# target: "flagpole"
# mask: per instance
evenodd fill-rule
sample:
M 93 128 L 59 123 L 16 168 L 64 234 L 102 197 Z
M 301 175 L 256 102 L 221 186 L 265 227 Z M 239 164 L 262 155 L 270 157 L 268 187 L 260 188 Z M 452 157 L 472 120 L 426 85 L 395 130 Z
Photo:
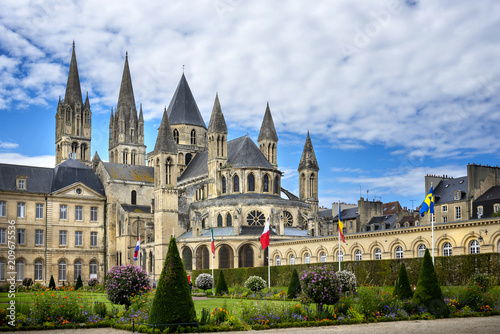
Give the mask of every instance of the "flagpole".
M 340 240 L 341 239 L 340 232 L 340 218 L 341 220 L 340 213 L 340 199 L 338 203 L 339 207 L 338 228 L 338 240 L 339 244 L 338 253 L 339 271 L 341 271 L 341 267 L 340 254 L 340 249 L 341 245 Z
M 212 277 L 213 281 L 212 288 L 213 295 L 215 296 L 215 286 L 214 269 L 214 263 L 215 253 L 212 253 Z M 212 239 L 213 237 L 213 219 L 212 222 L 212 229 L 211 231 L 212 235 Z
M 434 266 L 434 214 L 433 210 L 432 210 L 430 218 L 431 220 L 431 240 L 432 244 L 431 246 L 432 256 L 432 261 Z M 434 200 L 432 197 L 432 200 L 429 206 L 429 209 L 431 212 L 430 207 L 432 205 L 433 205 Z M 433 182 L 431 182 L 431 189 L 433 186 Z M 433 193 L 432 196 L 433 197 L 434 197 Z

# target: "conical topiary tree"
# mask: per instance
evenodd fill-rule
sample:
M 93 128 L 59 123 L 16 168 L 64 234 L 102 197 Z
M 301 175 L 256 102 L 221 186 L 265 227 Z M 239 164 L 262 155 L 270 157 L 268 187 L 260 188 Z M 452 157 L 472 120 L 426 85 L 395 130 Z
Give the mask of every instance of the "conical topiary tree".
M 299 277 L 296 269 L 294 267 L 292 274 L 291 280 L 289 284 L 287 294 L 288 298 L 293 299 L 297 298 L 300 294 L 301 290 L 301 287 Z
M 428 249 L 426 249 L 419 275 L 417 286 L 412 299 L 415 304 L 426 306 L 428 311 L 434 314 L 440 314 L 445 311 L 445 306 L 441 290 L 437 276 L 435 272 L 431 257 Z
M 196 314 L 193 300 L 192 299 L 188 280 L 184 265 L 180 257 L 176 243 L 175 238 L 171 237 L 163 269 L 160 276 L 150 312 L 148 320 L 150 324 L 160 324 L 187 323 L 196 321 Z
M 75 286 L 75 290 L 79 290 L 78 289 L 83 287 L 82 278 L 81 280 L 81 275 L 79 275 Z
M 49 289 L 53 290 L 54 289 L 56 288 L 55 282 L 52 274 L 50 280 L 49 285 Z
M 221 269 L 220 274 L 215 288 L 215 292 L 217 295 L 221 295 L 229 292 L 228 289 L 226 281 L 222 270 Z
M 399 273 L 395 283 L 393 294 L 394 297 L 398 297 L 400 299 L 411 299 L 413 295 L 413 292 L 411 288 L 407 274 L 406 267 L 404 263 L 402 263 L 400 267 Z

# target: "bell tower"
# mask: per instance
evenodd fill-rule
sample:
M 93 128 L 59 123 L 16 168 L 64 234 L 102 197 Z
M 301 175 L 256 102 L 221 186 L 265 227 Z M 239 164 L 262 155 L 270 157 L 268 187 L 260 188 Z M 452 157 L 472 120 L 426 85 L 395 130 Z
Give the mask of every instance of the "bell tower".
M 308 132 L 301 159 L 298 167 L 299 177 L 299 199 L 311 205 L 313 212 L 318 213 L 318 178 L 319 166 L 314 151 L 310 136 Z
M 227 134 L 228 132 L 227 127 L 221 108 L 218 96 L 218 94 L 216 94 L 213 108 L 208 129 L 208 175 L 212 182 L 209 183 L 208 198 L 213 198 L 218 196 L 218 171 L 227 164 Z

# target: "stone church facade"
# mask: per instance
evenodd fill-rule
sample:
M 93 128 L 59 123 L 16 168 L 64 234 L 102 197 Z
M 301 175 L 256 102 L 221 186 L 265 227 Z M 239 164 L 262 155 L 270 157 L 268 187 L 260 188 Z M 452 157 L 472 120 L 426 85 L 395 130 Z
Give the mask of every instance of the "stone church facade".
M 304 148 L 298 164 L 299 194 L 295 195 L 281 187 L 282 172 L 278 168 L 278 138 L 269 104 L 264 110 L 257 144 L 248 135 L 230 140 L 222 106 L 216 93 L 208 127 L 199 110 L 184 73 L 168 106 L 164 111 L 154 148 L 148 152 L 144 143 L 144 120 L 141 104 L 137 110 L 127 54 L 116 109 L 110 109 L 108 162 L 101 160 L 97 153 L 90 159 L 92 113 L 88 96 L 83 102 L 74 44 L 65 96 L 57 105 L 55 142 L 56 168 L 45 168 L 0 164 L 0 284 L 8 278 L 10 264 L 16 268 L 17 281 L 26 276 L 47 284 L 52 274 L 58 284 L 74 283 L 80 274 L 84 282 L 93 276 L 102 281 L 106 271 L 115 265 L 138 264 L 155 279 L 159 278 L 171 236 L 175 236 L 186 269 L 231 268 L 276 265 L 356 260 L 394 259 L 421 256 L 426 248 L 432 248 L 430 220 L 400 206 L 398 202 L 384 203 L 362 199 L 356 204 L 340 204 L 346 243 L 338 244 L 338 204 L 334 203 L 331 210 L 318 207 L 319 166 L 309 134 L 305 138 Z M 433 182 L 436 205 L 434 255 L 441 256 L 500 251 L 500 169 L 496 167 L 469 165 L 467 176 L 460 178 L 426 176 L 425 192 Z M 268 218 L 271 226 L 270 248 L 263 251 L 258 240 Z M 9 258 L 9 224 L 15 225 L 16 253 Z M 141 243 L 139 261 L 134 261 L 133 252 L 138 239 Z M 212 227 L 216 246 L 215 255 L 210 252 Z

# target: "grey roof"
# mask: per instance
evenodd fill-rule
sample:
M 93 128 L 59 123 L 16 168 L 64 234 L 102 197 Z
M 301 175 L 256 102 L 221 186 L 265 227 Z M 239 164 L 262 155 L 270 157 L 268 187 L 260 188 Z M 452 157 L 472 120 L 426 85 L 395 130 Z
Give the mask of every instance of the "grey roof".
M 0 190 L 5 191 L 16 191 L 16 177 L 22 175 L 27 177 L 26 190 L 19 190 L 28 193 L 42 193 L 46 194 L 51 193 L 53 176 L 53 168 L 47 168 L 39 167 L 4 164 L 0 164 Z
M 264 228 L 264 226 L 241 226 L 241 230 L 240 235 L 251 236 L 258 236 L 262 235 Z M 271 229 L 270 230 L 269 229 L 270 235 L 276 235 L 276 233 Z
M 131 117 L 137 122 L 137 112 L 133 90 L 132 82 L 129 68 L 128 59 L 128 53 L 126 57 L 122 77 L 117 108 L 118 111 L 123 113 L 124 118 L 126 122 L 126 126 L 128 127 L 128 123 Z
M 75 50 L 75 44 L 73 41 L 73 47 L 72 54 L 67 82 L 65 95 L 64 102 L 74 108 L 75 104 L 78 103 L 83 107 L 82 95 L 77 64 Z
M 100 194 L 105 195 L 104 188 L 98 176 L 94 173 L 93 169 L 82 163 L 74 159 L 68 159 L 54 168 L 54 174 L 51 192 L 53 192 L 71 185 L 75 183 L 80 182 L 84 184 Z
M 500 199 L 500 186 L 494 186 L 489 189 L 475 200 L 475 203 L 484 202 Z
M 314 151 L 310 137 L 309 132 L 308 132 L 306 140 L 301 158 L 298 169 L 299 171 L 303 169 L 309 169 L 317 171 L 319 170 L 319 167 Z
M 122 208 L 126 211 L 128 212 L 141 213 L 151 213 L 151 206 L 137 205 L 121 204 Z
M 174 140 L 168 117 L 167 110 L 165 109 L 160 126 L 158 129 L 158 134 L 156 144 L 153 152 L 156 154 L 160 152 L 172 153 L 177 154 L 177 145 Z
M 464 194 L 466 194 L 468 189 L 468 183 L 467 176 L 463 176 L 465 177 L 447 179 L 441 180 L 438 184 L 434 189 L 433 194 L 435 198 L 435 203 L 440 204 L 454 201 L 454 197 L 455 191 L 460 191 Z M 461 197 L 464 198 L 464 196 Z
M 302 230 L 298 228 L 290 227 L 285 227 L 284 230 L 284 235 L 287 236 L 308 237 L 308 231 L 306 230 Z
M 154 183 L 154 168 L 152 167 L 137 165 L 131 165 L 115 163 L 102 162 L 105 169 L 108 173 L 111 179 L 143 182 Z
M 332 209 L 328 209 L 326 210 L 322 210 L 318 211 L 318 216 L 321 217 L 331 217 L 332 215 Z
M 227 127 L 221 108 L 218 96 L 218 94 L 216 94 L 216 95 L 212 112 L 209 124 L 208 131 L 208 132 L 217 133 L 223 133 L 228 134 Z
M 215 241 L 217 242 L 217 237 L 226 236 L 230 236 L 234 235 L 234 228 L 232 227 L 214 227 L 213 229 L 213 233 Z M 191 238 L 193 237 L 192 230 L 191 230 L 184 233 L 177 238 L 180 239 L 184 239 Z M 206 237 L 210 238 L 211 236 L 211 230 L 209 229 L 203 229 L 201 235 L 198 237 Z
M 206 129 L 206 126 L 186 79 L 183 73 L 179 83 L 169 105 L 167 110 L 170 124 L 186 124 L 200 126 Z
M 350 219 L 354 219 L 358 217 L 358 208 L 356 207 L 352 207 L 354 208 L 350 208 L 341 210 L 341 219 L 343 220 Z M 338 220 L 338 212 L 333 218 L 334 222 Z
M 397 221 L 397 216 L 396 214 L 392 214 L 390 215 L 386 215 L 382 216 L 372 217 L 368 223 L 368 225 L 374 225 L 380 229 L 381 225 L 385 223 L 387 225 L 388 223 L 389 227 L 393 227 L 394 225 Z
M 259 134 L 258 139 L 258 143 L 262 140 L 270 140 L 276 142 L 278 142 L 278 138 L 269 106 L 268 102 L 267 105 L 265 113 Z
M 182 174 L 179 179 L 180 182 L 205 175 L 208 175 L 208 164 L 207 166 L 208 158 L 208 151 L 204 151 L 195 155 L 190 162 Z

